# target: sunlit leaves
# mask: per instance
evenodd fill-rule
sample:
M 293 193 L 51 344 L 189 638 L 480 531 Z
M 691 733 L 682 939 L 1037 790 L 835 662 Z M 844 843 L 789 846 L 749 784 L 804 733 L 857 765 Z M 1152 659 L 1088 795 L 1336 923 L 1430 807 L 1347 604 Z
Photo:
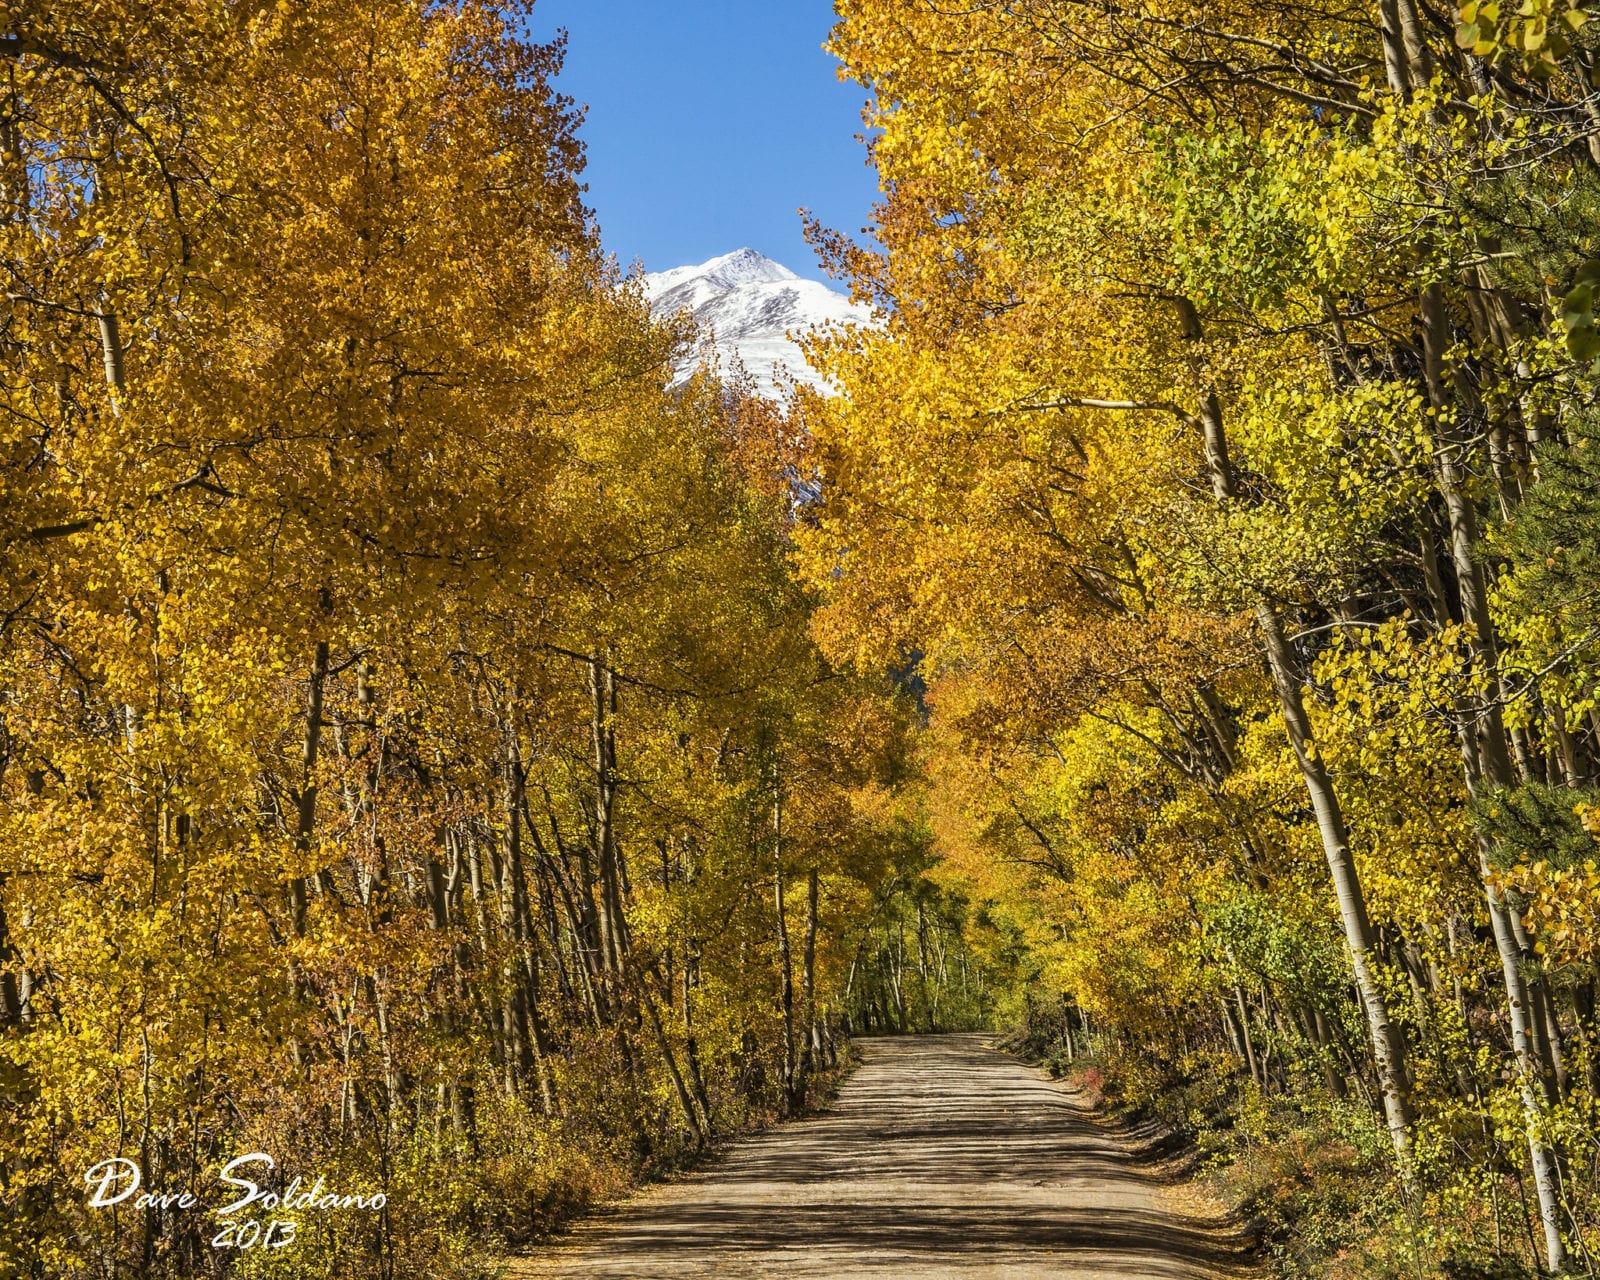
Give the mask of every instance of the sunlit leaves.
M 1575 36 L 1588 23 L 1589 15 L 1581 0 L 1523 0 L 1513 8 L 1513 0 L 1471 0 L 1457 9 L 1456 43 L 1481 58 L 1515 60 L 1528 75 L 1544 78 L 1556 73 L 1573 47 Z

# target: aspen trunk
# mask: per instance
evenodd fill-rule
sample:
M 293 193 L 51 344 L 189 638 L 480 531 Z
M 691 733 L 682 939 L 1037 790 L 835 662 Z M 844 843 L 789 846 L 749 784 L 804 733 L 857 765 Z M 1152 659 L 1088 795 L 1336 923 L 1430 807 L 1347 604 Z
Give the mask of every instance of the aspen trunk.
M 1395 0 L 1395 11 L 1398 18 L 1410 84 L 1414 90 L 1427 86 L 1432 76 L 1433 62 L 1429 49 L 1421 15 L 1415 0 Z
M 896 947 L 888 953 L 895 1009 L 900 1034 L 909 1034 L 909 1023 L 907 1005 L 904 995 L 904 941 L 903 936 L 897 928 Z
M 1391 1021 L 1370 962 L 1377 945 L 1358 874 L 1350 851 L 1342 812 L 1332 781 L 1313 741 L 1302 698 L 1300 678 L 1275 610 L 1264 600 L 1257 605 L 1257 618 L 1291 745 L 1313 805 L 1343 927 L 1356 987 L 1369 1029 L 1385 1115 L 1393 1145 L 1403 1164 L 1409 1164 L 1411 1112 L 1407 1096 L 1405 1047 L 1398 1029 Z
M 570 878 L 567 869 L 560 859 L 552 859 L 550 863 L 551 874 L 555 878 L 577 962 L 573 966 L 583 992 L 585 1004 L 596 1028 L 602 1026 L 602 1011 L 597 992 L 599 977 L 600 960 L 592 929 L 569 882 Z
M 926 940 L 926 918 L 923 903 L 919 900 L 917 904 L 917 927 L 916 936 L 918 956 L 918 968 L 922 992 L 926 1029 L 930 1034 L 936 1030 L 935 1000 L 931 988 L 931 977 Z
M 2 897 L 0 899 L 0 1030 L 19 1024 L 22 1018 L 22 996 L 17 976 L 12 970 L 18 963 L 17 953 L 11 942 L 8 922 Z M 0 894 L 4 889 L 9 876 L 0 873 Z
M 531 907 L 522 852 L 522 819 L 525 778 L 514 720 L 510 706 L 506 711 L 503 807 L 505 842 L 501 903 L 509 933 L 516 946 L 520 962 L 507 965 L 508 1003 L 507 1017 L 516 1017 L 513 1043 L 517 1050 L 519 1071 L 532 1070 L 539 1092 L 542 1112 L 547 1116 L 555 1114 L 556 1106 L 547 1064 L 548 1050 L 541 1021 L 540 982 L 536 934 L 531 915 Z
M 1341 1100 L 1347 1097 L 1348 1089 L 1345 1077 L 1338 1064 L 1326 1018 L 1320 1009 L 1313 1007 L 1309 1010 L 1308 1024 L 1321 1058 L 1326 1082 L 1331 1093 Z
M 1392 1021 L 1369 961 L 1376 943 L 1360 880 L 1350 849 L 1342 809 L 1330 776 L 1314 741 L 1303 701 L 1301 675 L 1274 606 L 1264 598 L 1256 602 L 1256 618 L 1289 740 L 1312 804 L 1341 919 L 1353 975 L 1369 1031 L 1390 1138 L 1403 1169 L 1410 1167 L 1412 1115 L 1408 1100 L 1406 1057 L 1403 1039 Z M 1214 498 L 1225 505 L 1236 497 L 1223 420 L 1216 395 L 1206 386 L 1198 355 L 1193 357 L 1196 380 L 1201 386 L 1201 427 Z M 1197 314 L 1189 302 L 1180 300 L 1179 311 L 1184 338 L 1198 346 L 1203 336 Z
M 629 1033 L 629 1012 L 635 1030 L 642 1020 L 637 1010 L 629 1010 L 627 987 L 631 970 L 629 937 L 624 902 L 624 877 L 615 826 L 617 783 L 615 717 L 619 706 L 615 673 L 593 657 L 588 663 L 592 701 L 592 735 L 595 778 L 594 842 L 598 865 L 598 912 L 605 1012 L 614 1018 L 614 1034 L 619 1056 L 630 1089 L 637 1088 L 637 1061 Z
M 813 867 L 807 874 L 807 911 L 803 947 L 802 992 L 803 1018 L 806 1031 L 806 1041 L 802 1070 L 806 1075 L 820 1069 L 822 1047 L 815 995 L 815 958 L 819 901 L 819 872 Z
M 1265 1089 L 1265 1073 L 1258 1061 L 1251 1032 L 1248 1007 L 1242 988 L 1236 985 L 1234 989 L 1234 997 L 1237 1008 L 1237 1021 L 1251 1078 L 1259 1086 Z
M 97 319 L 102 349 L 104 373 L 107 384 L 120 392 L 125 386 L 124 354 L 118 317 L 114 313 L 108 311 L 98 314 Z
M 1410 87 L 1398 9 L 1397 0 L 1380 0 L 1379 11 L 1381 33 L 1387 84 L 1392 91 L 1405 98 L 1410 97 Z
M 317 796 L 315 773 L 321 738 L 324 691 L 329 662 L 329 646 L 324 640 L 316 644 L 308 691 L 302 757 L 301 785 L 297 799 L 297 817 L 294 845 L 297 854 L 303 857 L 309 850 L 314 831 Z M 307 905 L 307 879 L 298 875 L 290 881 L 291 919 L 295 934 L 304 934 Z
M 1595 984 L 1592 978 L 1576 984 L 1573 989 L 1575 1021 L 1584 1064 L 1586 1086 L 1592 1095 L 1600 1096 L 1600 1038 L 1595 1033 L 1600 1024 L 1596 1018 Z
M 783 1077 L 786 1102 L 791 1109 L 798 1104 L 798 1095 L 803 1087 L 797 1064 L 794 1028 L 794 998 L 793 967 L 789 932 L 787 923 L 782 850 L 782 794 L 775 797 L 773 809 L 774 847 L 774 885 L 777 941 L 780 971 L 780 1001 L 784 1042 L 783 1049 Z
M 611 723 L 616 709 L 615 675 L 592 659 L 589 664 L 593 709 L 592 732 L 596 781 L 595 840 L 598 861 L 600 901 L 599 906 L 600 941 L 605 971 L 612 976 L 623 970 L 625 944 L 622 935 L 622 909 L 614 821 L 616 783 L 614 730 Z
M 714 1132 L 710 1101 L 700 1060 L 698 1041 L 694 1031 L 693 1014 L 693 983 L 692 972 L 697 962 L 698 944 L 692 941 L 688 946 L 683 972 L 682 1013 L 685 1041 L 685 1057 L 695 1098 L 705 1122 L 707 1134 Z
M 1435 472 L 1449 521 L 1449 553 L 1454 568 L 1473 662 L 1487 679 L 1489 694 L 1473 711 L 1472 725 L 1459 736 L 1468 789 L 1476 795 L 1485 781 L 1493 788 L 1512 785 L 1512 769 L 1502 714 L 1496 646 L 1482 570 L 1472 553 L 1478 536 L 1476 512 L 1466 491 L 1465 456 L 1468 446 L 1454 426 L 1456 404 L 1447 381 L 1443 357 L 1452 337 L 1441 288 L 1436 282 L 1423 289 L 1421 299 L 1424 380 L 1435 417 Z M 1567 1257 L 1560 1232 L 1560 1205 L 1555 1155 L 1542 1137 L 1541 1108 L 1536 1082 L 1545 1078 L 1533 1023 L 1540 1011 L 1531 1004 L 1522 966 L 1532 958 L 1520 921 L 1507 907 L 1493 879 L 1492 851 L 1486 839 L 1479 838 L 1479 864 L 1506 990 L 1507 1010 L 1518 1067 L 1526 1133 L 1545 1240 L 1547 1270 L 1560 1273 Z
M 684 1118 L 694 1137 L 698 1147 L 705 1147 L 708 1137 L 674 1054 L 653 1001 L 641 981 L 637 987 L 638 995 L 672 1083 Z

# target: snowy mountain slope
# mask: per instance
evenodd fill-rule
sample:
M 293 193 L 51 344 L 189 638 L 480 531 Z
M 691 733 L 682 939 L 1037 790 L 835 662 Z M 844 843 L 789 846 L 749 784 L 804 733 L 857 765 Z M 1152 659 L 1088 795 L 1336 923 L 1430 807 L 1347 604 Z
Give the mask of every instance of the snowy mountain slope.
M 689 309 L 702 332 L 699 348 L 681 359 L 673 385 L 683 382 L 703 360 L 716 360 L 725 373 L 742 363 L 763 395 L 778 397 L 785 372 L 810 386 L 824 386 L 819 376 L 808 367 L 797 343 L 789 336 L 832 321 L 870 323 L 870 311 L 824 285 L 803 278 L 748 247 L 701 264 L 645 275 L 644 286 L 654 312 L 662 317 Z

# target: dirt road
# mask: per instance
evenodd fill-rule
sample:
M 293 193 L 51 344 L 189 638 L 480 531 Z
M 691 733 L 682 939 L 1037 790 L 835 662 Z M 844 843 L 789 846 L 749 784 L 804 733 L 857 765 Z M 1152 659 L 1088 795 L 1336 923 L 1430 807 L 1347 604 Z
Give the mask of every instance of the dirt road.
M 827 1113 L 740 1143 L 706 1171 L 646 1193 L 580 1229 L 563 1244 L 512 1269 L 512 1277 L 557 1277 L 561 1280 L 778 1277 L 782 1280 L 971 1280 L 1086 1280 L 1090 1277 L 1214 1277 L 1238 1269 L 1217 1229 L 1161 1208 L 1156 1188 L 1116 1140 L 1087 1120 L 1084 1103 L 1014 1059 L 988 1048 L 983 1035 L 930 1035 L 863 1041 L 864 1059 Z
M 1083 1102 L 974 1035 L 865 1040 L 863 1061 L 828 1112 L 740 1143 L 704 1171 L 650 1191 L 586 1225 L 561 1245 L 513 1265 L 510 1276 L 592 1280 L 774 1277 L 783 1280 L 925 1280 L 982 1277 L 1009 1280 L 1218 1276 L 1234 1269 L 1216 1228 L 1161 1208 L 1156 1187 L 1115 1139 L 1089 1121 Z

